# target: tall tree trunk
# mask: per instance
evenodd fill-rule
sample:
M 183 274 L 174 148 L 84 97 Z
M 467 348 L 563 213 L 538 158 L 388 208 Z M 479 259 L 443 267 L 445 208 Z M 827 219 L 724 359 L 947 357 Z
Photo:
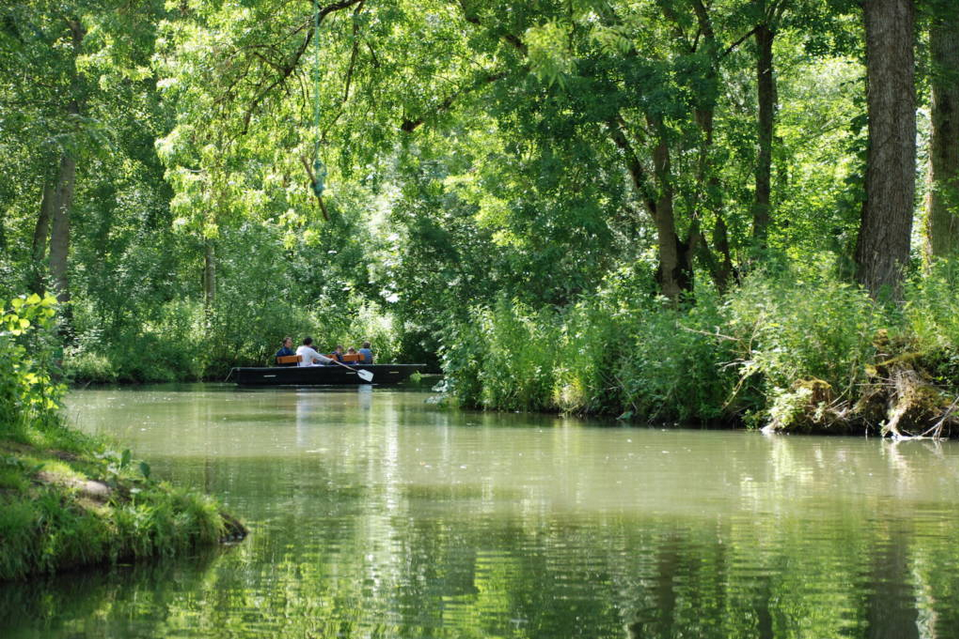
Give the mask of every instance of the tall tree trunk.
M 875 296 L 885 289 L 898 299 L 901 295 L 902 270 L 909 259 L 915 188 L 916 129 L 914 83 L 914 30 L 915 10 L 913 0 L 863 0 L 866 37 L 869 132 L 869 143 L 866 178 L 866 200 L 863 207 L 856 251 L 857 279 Z
M 679 246 L 689 253 L 689 272 L 692 273 L 691 261 L 693 255 L 698 255 L 706 267 L 717 289 L 724 292 L 727 288 L 733 271 L 723 212 L 720 180 L 711 160 L 714 141 L 714 121 L 715 101 L 711 99 L 695 108 L 694 117 L 702 135 L 696 181 L 696 194 L 691 213 L 692 219 L 686 241 Z M 721 56 L 708 8 L 702 0 L 695 0 L 693 7 L 704 41 L 701 50 L 712 59 L 707 81 L 714 86 L 718 81 Z M 713 230 L 713 246 L 709 244 L 701 227 L 704 210 L 712 211 L 716 219 Z
M 212 314 L 216 296 L 216 262 L 215 249 L 212 239 L 206 239 L 204 249 L 204 268 L 203 277 L 204 299 L 204 306 L 208 319 Z
M 32 260 L 33 260 L 30 286 L 33 293 L 42 294 L 44 290 L 44 278 L 45 270 L 43 262 L 46 256 L 46 251 L 50 228 L 56 206 L 57 190 L 56 181 L 48 177 L 44 185 L 39 214 L 35 226 L 32 244 Z
M 50 270 L 58 301 L 66 306 L 70 300 L 69 283 L 67 270 L 70 241 L 70 211 L 73 202 L 75 190 L 76 160 L 66 153 L 62 156 L 57 178 L 55 202 L 50 239 Z
M 682 293 L 691 291 L 693 287 L 692 255 L 689 249 L 690 242 L 682 242 L 677 232 L 674 210 L 674 194 L 672 182 L 670 154 L 665 129 L 660 122 L 651 119 L 650 123 L 657 134 L 657 142 L 652 154 L 657 186 L 657 194 L 654 220 L 657 231 L 660 261 L 658 276 L 662 293 L 671 300 L 678 301 Z
M 61 156 L 56 182 L 56 189 L 51 226 L 49 261 L 50 271 L 58 301 L 63 305 L 61 332 L 69 336 L 71 332 L 72 318 L 72 311 L 69 303 L 71 299 L 68 274 L 68 263 L 70 244 L 71 221 L 70 217 L 75 193 L 77 162 L 72 150 L 64 150 Z M 76 61 L 80 54 L 85 31 L 79 20 L 71 18 L 68 22 L 71 32 L 72 50 L 73 56 L 70 69 L 71 82 L 70 84 L 71 96 L 67 111 L 70 116 L 75 117 L 81 113 L 81 90 L 80 79 L 76 69 Z
M 704 136 L 697 173 L 697 192 L 696 203 L 692 211 L 693 223 L 690 228 L 686 243 L 691 253 L 697 254 L 705 265 L 718 291 L 726 291 L 734 272 L 723 213 L 720 180 L 710 161 L 714 135 L 714 112 L 711 108 L 696 111 L 696 120 Z M 713 229 L 713 242 L 711 247 L 699 223 L 703 216 L 703 209 L 712 211 L 716 219 Z
M 930 185 L 925 230 L 925 249 L 928 258 L 959 255 L 959 7 L 942 5 L 935 13 L 929 36 L 929 42 L 932 66 L 931 91 Z
M 756 28 L 755 37 L 757 48 L 757 87 L 758 109 L 758 158 L 755 176 L 755 198 L 753 206 L 753 237 L 759 247 L 765 248 L 771 216 L 771 176 L 772 148 L 776 99 L 776 88 L 773 70 L 773 44 L 775 33 L 767 24 L 761 24 Z
M 624 131 L 625 126 L 621 117 L 616 116 L 606 121 L 613 142 L 623 152 L 626 167 L 635 188 L 657 229 L 659 260 L 658 278 L 662 294 L 677 302 L 681 294 L 692 290 L 693 280 L 692 260 L 693 242 L 682 242 L 677 234 L 673 207 L 672 187 L 669 177 L 670 168 L 668 148 L 662 127 L 650 120 L 651 126 L 656 130 L 658 142 L 653 154 L 658 186 L 654 189 L 644 168 Z

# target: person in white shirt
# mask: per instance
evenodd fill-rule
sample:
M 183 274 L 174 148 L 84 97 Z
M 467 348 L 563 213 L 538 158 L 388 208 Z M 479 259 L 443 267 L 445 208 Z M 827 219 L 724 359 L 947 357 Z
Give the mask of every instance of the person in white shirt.
M 303 341 L 302 345 L 297 348 L 296 354 L 301 356 L 301 360 L 297 365 L 302 367 L 326 364 L 332 364 L 333 360 L 325 356 L 320 354 L 312 348 L 313 341 L 311 337 L 306 337 Z

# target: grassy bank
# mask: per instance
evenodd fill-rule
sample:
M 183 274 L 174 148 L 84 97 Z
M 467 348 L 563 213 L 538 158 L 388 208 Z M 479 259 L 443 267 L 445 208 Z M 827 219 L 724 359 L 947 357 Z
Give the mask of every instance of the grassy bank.
M 468 320 L 448 326 L 443 337 L 447 392 L 459 405 L 498 410 L 529 410 L 614 415 L 629 421 L 740 426 L 811 432 L 870 432 L 906 435 L 947 434 L 954 422 L 955 400 L 959 391 L 959 268 L 943 263 L 910 283 L 904 304 L 877 304 L 860 288 L 830 277 L 803 278 L 792 272 L 754 275 L 724 295 L 702 286 L 690 303 L 678 307 L 649 296 L 650 284 L 627 270 L 608 280 L 599 291 L 562 310 L 538 310 L 507 298 L 472 307 Z
M 0 579 L 10 579 L 90 565 L 155 556 L 167 556 L 243 536 L 246 532 L 239 522 L 223 512 L 215 499 L 169 485 L 152 477 L 148 463 L 134 460 L 129 450 L 113 451 L 106 443 L 66 427 L 60 414 L 60 399 L 65 389 L 50 376 L 57 345 L 52 333 L 55 300 L 34 298 L 17 298 L 3 315 L 0 330 Z

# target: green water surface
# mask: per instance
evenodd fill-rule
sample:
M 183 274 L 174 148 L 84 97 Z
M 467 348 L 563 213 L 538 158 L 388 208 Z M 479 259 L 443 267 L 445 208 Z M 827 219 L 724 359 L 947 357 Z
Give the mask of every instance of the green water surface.
M 341 390 L 237 390 L 226 385 L 80 390 L 69 396 L 69 419 L 84 430 L 107 435 L 151 464 L 154 474 L 216 494 L 251 530 L 250 538 L 237 545 L 182 559 L 121 566 L 0 585 L 0 638 L 152 637 L 345 637 L 716 638 L 959 637 L 959 447 L 952 443 L 906 442 L 898 444 L 863 438 L 766 437 L 756 433 L 634 428 L 555 417 L 457 412 L 430 405 L 427 392 L 369 387 Z

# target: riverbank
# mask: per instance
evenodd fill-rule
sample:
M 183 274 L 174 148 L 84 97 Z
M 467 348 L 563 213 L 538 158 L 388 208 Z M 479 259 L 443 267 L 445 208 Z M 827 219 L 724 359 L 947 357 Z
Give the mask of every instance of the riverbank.
M 510 297 L 471 301 L 467 311 L 445 315 L 435 333 L 447 401 L 471 409 L 559 413 L 613 417 L 625 423 L 679 424 L 818 433 L 864 433 L 899 436 L 946 436 L 956 424 L 959 361 L 959 265 L 943 262 L 907 281 L 902 301 L 876 301 L 864 290 L 832 274 L 804 275 L 794 270 L 753 274 L 721 294 L 705 282 L 682 304 L 650 295 L 651 285 L 644 271 L 627 269 L 609 276 L 597 290 L 563 307 L 535 307 Z M 149 337 L 158 347 L 140 351 L 142 362 L 118 345 L 99 342 L 89 348 L 67 350 L 64 368 L 76 382 L 147 382 L 225 378 L 230 367 L 259 361 L 244 349 L 225 350 L 212 369 L 197 353 L 208 352 L 186 339 L 177 343 L 161 332 Z M 155 354 L 177 353 L 165 359 Z
M 37 432 L 35 438 L 0 437 L 0 546 L 0 580 L 15 579 L 38 573 L 52 573 L 74 568 L 154 557 L 166 557 L 245 537 L 247 531 L 238 520 L 224 512 L 216 499 L 153 479 L 148 463 L 133 459 L 130 450 L 114 451 L 102 442 L 61 426 L 56 432 Z
M 800 279 L 793 273 L 754 276 L 723 295 L 703 285 L 692 300 L 680 305 L 644 294 L 642 279 L 627 271 L 609 279 L 597 293 L 563 309 L 537 309 L 507 297 L 472 308 L 469 317 L 446 330 L 443 357 L 448 397 L 461 406 L 493 410 L 557 412 L 618 417 L 625 423 L 689 424 L 817 433 L 864 433 L 899 436 L 946 436 L 956 424 L 959 373 L 959 268 L 944 264 L 910 282 L 902 302 L 877 303 L 863 289 L 832 277 Z
M 224 512 L 216 499 L 155 479 L 147 462 L 134 459 L 130 450 L 112 448 L 104 441 L 67 427 L 60 410 L 65 387 L 53 378 L 57 341 L 53 333 L 56 302 L 53 297 L 16 297 L 2 316 L 0 331 L 0 580 L 15 579 L 38 573 L 51 573 L 84 566 L 160 556 L 169 556 L 245 536 L 246 530 L 238 520 Z

